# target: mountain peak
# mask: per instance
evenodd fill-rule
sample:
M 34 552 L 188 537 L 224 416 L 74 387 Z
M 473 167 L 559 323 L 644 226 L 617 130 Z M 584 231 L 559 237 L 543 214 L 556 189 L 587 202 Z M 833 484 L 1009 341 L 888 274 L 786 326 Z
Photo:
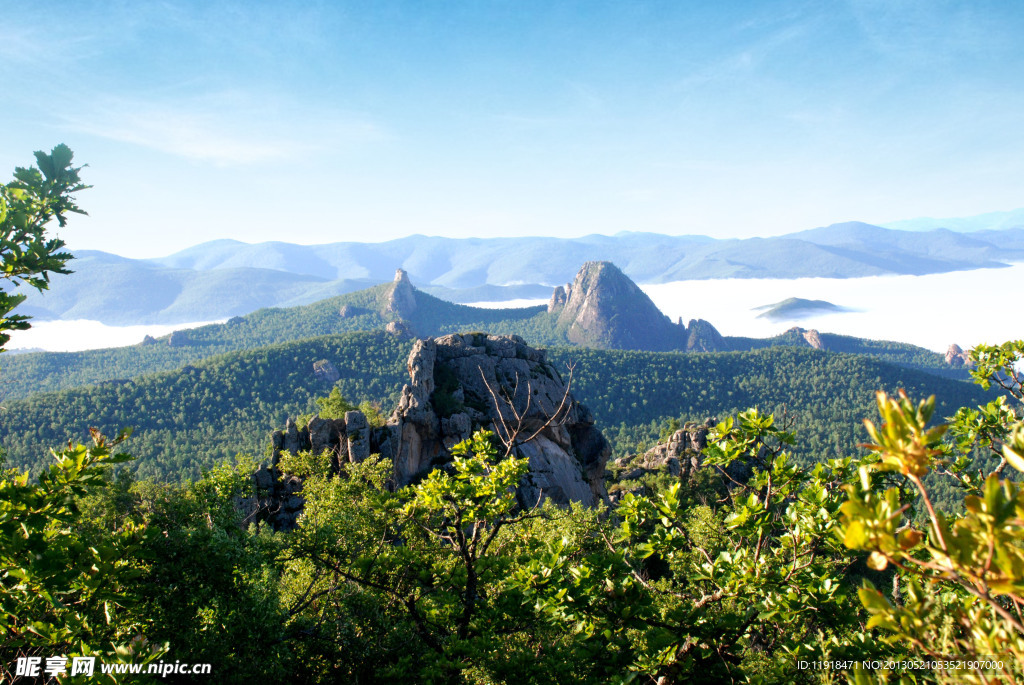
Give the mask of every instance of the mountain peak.
M 566 330 L 567 338 L 572 342 L 593 347 L 644 350 L 686 349 L 687 332 L 685 327 L 671 322 L 657 307 L 649 297 L 613 263 L 606 261 L 591 261 L 583 264 L 571 285 L 566 288 L 556 287 L 549 305 L 549 312 L 558 316 L 557 325 Z
M 407 319 L 417 308 L 415 290 L 405 270 L 398 268 L 392 285 L 388 290 L 382 314 L 387 315 L 393 315 L 400 319 Z

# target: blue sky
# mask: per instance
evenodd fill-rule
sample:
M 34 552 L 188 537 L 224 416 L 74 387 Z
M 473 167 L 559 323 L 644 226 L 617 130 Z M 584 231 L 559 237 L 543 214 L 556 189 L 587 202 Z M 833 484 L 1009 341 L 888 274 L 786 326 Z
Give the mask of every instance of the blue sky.
M 1024 64 L 1024 3 L 879 0 L 780 2 L 298 2 L 36 2 L 5 4 L 0 25 L 0 74 L 5 89 L 0 114 L 0 174 L 31 161 L 31 151 L 66 142 L 86 164 L 85 179 L 96 186 L 79 197 L 92 217 L 74 221 L 62 235 L 72 247 L 102 249 L 132 256 L 157 256 L 214 238 L 318 243 L 345 240 L 384 240 L 414 233 L 455 236 L 578 235 L 628 230 L 741 237 L 784 233 L 847 220 L 878 222 L 922 216 L 963 216 L 1020 207 L 1024 160 Z

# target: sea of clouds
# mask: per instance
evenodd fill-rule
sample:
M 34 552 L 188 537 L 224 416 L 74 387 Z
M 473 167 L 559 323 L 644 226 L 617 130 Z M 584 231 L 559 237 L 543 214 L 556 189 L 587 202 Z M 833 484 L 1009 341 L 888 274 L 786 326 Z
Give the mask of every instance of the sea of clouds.
M 952 342 L 966 349 L 978 343 L 992 343 L 1024 338 L 1024 320 L 1020 309 L 1024 280 L 1024 262 L 1007 268 L 975 270 L 920 276 L 882 276 L 848 279 L 809 278 L 795 279 L 742 279 L 700 280 L 640 285 L 658 307 L 673 320 L 708 319 L 723 335 L 769 337 L 795 326 L 860 337 L 907 342 L 943 353 Z M 94 320 L 34 322 L 31 330 L 13 333 L 9 349 L 37 348 L 54 351 L 71 351 L 136 344 L 146 335 L 160 336 L 176 330 L 214 323 L 210 321 L 171 325 L 107 326 Z M 758 308 L 792 297 L 828 301 L 849 311 L 781 321 L 758 318 Z M 543 304 L 546 300 L 520 300 L 473 303 L 477 306 L 504 307 Z
M 980 343 L 995 343 L 1024 338 L 1024 317 L 1020 312 L 1021 295 L 1024 290 L 1024 262 L 1006 268 L 973 270 L 920 276 L 881 276 L 847 279 L 814 278 L 693 280 L 640 286 L 671 320 L 707 319 L 725 336 L 772 337 L 793 326 L 866 338 L 907 342 L 942 353 L 954 342 L 965 349 Z M 793 297 L 827 301 L 848 311 L 777 321 L 759 317 L 761 308 Z M 543 300 L 523 300 L 518 306 L 537 304 Z M 510 306 L 504 303 L 477 303 L 477 306 Z

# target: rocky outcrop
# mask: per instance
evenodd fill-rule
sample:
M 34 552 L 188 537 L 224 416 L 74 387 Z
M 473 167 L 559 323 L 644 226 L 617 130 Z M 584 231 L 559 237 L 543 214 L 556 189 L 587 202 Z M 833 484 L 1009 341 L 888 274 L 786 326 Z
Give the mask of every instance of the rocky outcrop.
M 394 281 L 385 297 L 385 301 L 381 314 L 400 319 L 409 318 L 417 307 L 415 292 L 407 273 L 402 269 L 397 269 Z
M 399 320 L 388 322 L 385 327 L 385 332 L 403 340 L 415 338 L 415 335 L 411 326 L 407 322 Z
M 611 262 L 587 262 L 581 268 L 571 285 L 555 288 L 548 306 L 548 313 L 557 317 L 556 326 L 563 331 L 570 342 L 597 348 L 661 351 L 676 350 L 712 351 L 727 349 L 723 338 L 711 324 L 703 320 L 691 321 L 690 329 L 682 325 L 681 317 L 677 325 L 664 315 L 644 292 Z
M 341 376 L 340 372 L 332 362 L 325 359 L 313 362 L 313 374 L 318 380 L 330 383 L 340 380 Z
M 365 415 L 360 410 L 346 412 L 344 419 L 328 419 L 315 415 L 306 426 L 299 428 L 291 418 L 287 419 L 284 430 L 274 431 L 271 436 L 272 460 L 270 466 L 264 465 L 252 475 L 253 495 L 246 498 L 239 498 L 236 503 L 243 515 L 245 524 L 261 521 L 267 522 L 280 531 L 294 528 L 304 505 L 302 494 L 303 478 L 282 472 L 279 467 L 282 454 L 309 451 L 315 454 L 328 452 L 332 471 L 339 472 L 341 462 L 360 462 L 368 458 L 371 452 L 371 428 Z
M 685 333 L 667 319 L 645 293 L 611 262 L 587 262 L 581 268 L 570 287 L 563 290 L 566 297 L 565 304 L 558 308 L 561 295 L 556 288 L 548 311 L 558 311 L 557 325 L 564 330 L 570 342 L 593 347 L 611 349 L 662 350 L 681 349 L 685 346 Z
M 242 525 L 247 526 L 252 523 L 263 522 L 270 524 L 275 530 L 290 530 L 295 528 L 304 505 L 304 500 L 301 495 L 302 479 L 292 475 L 282 474 L 273 466 L 262 465 L 251 477 L 253 488 L 252 495 L 235 499 L 235 505 L 242 515 Z
M 565 306 L 568 300 L 567 289 L 571 289 L 571 285 L 564 286 L 557 286 L 554 290 L 548 304 L 548 313 L 559 313 Z
M 954 368 L 963 368 L 973 366 L 970 357 L 969 351 L 965 351 L 958 344 L 951 344 L 945 354 L 945 360 L 948 365 Z
M 800 327 L 792 327 L 784 332 L 780 337 L 785 341 L 784 344 L 796 346 L 801 346 L 805 344 L 815 349 L 824 350 L 827 348 L 818 331 L 814 329 L 804 329 Z
M 172 347 L 181 347 L 191 345 L 191 340 L 186 330 L 175 330 L 170 335 L 168 339 L 168 345 Z
M 493 336 L 480 333 L 448 336 L 416 341 L 407 363 L 411 383 L 404 386 L 399 404 L 388 420 L 386 434 L 380 442 L 380 452 L 393 460 L 396 486 L 406 485 L 451 460 L 450 447 L 469 437 L 477 428 L 487 428 L 507 434 L 510 426 L 520 426 L 520 440 L 533 435 L 533 439 L 516 445 L 516 452 L 529 460 L 529 472 L 520 484 L 518 495 L 523 506 L 531 506 L 546 498 L 561 505 L 576 501 L 590 506 L 606 499 L 603 471 L 611 448 L 595 425 L 591 412 L 573 399 L 557 370 L 546 360 L 544 351 L 531 348 L 518 336 Z
M 820 350 L 825 349 L 825 346 L 821 339 L 819 332 L 813 328 L 802 333 L 804 339 L 812 348 Z
M 312 451 L 315 455 L 327 450 L 331 452 L 331 462 L 336 465 L 340 462 L 360 462 L 370 455 L 370 427 L 366 417 L 360 410 L 348 411 L 344 418 L 326 419 L 315 415 L 301 430 L 290 418 L 286 420 L 285 429 L 273 432 L 271 436 L 272 454 L 272 464 L 276 467 L 282 453 L 287 452 L 295 454 L 301 451 Z
M 612 500 L 618 499 L 624 492 L 640 492 L 645 488 L 632 483 L 648 475 L 664 473 L 684 481 L 692 479 L 703 466 L 703 451 L 707 446 L 707 436 L 717 420 L 709 418 L 703 423 L 689 423 L 674 433 L 665 441 L 659 443 L 641 455 L 631 455 L 615 460 L 609 479 L 616 483 L 612 490 Z M 730 478 L 741 483 L 750 478 L 752 471 L 748 465 L 735 461 L 724 469 Z M 730 480 L 725 486 L 734 485 Z
M 289 418 L 284 429 L 272 433 L 272 463 L 253 474 L 256 495 L 237 502 L 248 522 L 265 520 L 278 529 L 293 529 L 303 505 L 301 477 L 281 473 L 278 467 L 282 453 L 328 452 L 332 469 L 339 473 L 342 462 L 361 462 L 375 452 L 393 460 L 393 487 L 401 487 L 417 481 L 433 469 L 451 462 L 451 448 L 481 428 L 496 430 L 507 436 L 513 425 L 521 431 L 514 452 L 529 461 L 529 471 L 520 482 L 517 496 L 524 507 L 531 507 L 546 498 L 563 506 L 575 501 L 590 506 L 607 500 L 603 477 L 611 446 L 594 424 L 592 412 L 574 400 L 559 372 L 548 362 L 544 351 L 531 348 L 518 336 L 496 336 L 479 333 L 417 340 L 407 361 L 410 382 L 403 387 L 399 403 L 383 427 L 373 428 L 361 411 L 348 411 L 343 419 L 326 419 L 316 415 L 301 429 Z

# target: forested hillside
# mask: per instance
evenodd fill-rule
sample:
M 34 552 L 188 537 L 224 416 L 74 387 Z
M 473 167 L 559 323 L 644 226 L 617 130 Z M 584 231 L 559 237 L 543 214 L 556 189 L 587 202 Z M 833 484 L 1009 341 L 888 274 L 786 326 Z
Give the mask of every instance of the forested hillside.
M 115 379 L 128 379 L 147 373 L 176 369 L 185 364 L 226 352 L 254 349 L 268 345 L 345 332 L 380 330 L 398 316 L 382 314 L 390 284 L 385 284 L 299 307 L 263 309 L 243 317 L 236 317 L 223 324 L 214 324 L 154 339 L 147 344 L 70 353 L 44 352 L 5 357 L 0 368 L 0 399 L 22 397 L 35 392 L 60 390 Z M 485 329 L 500 332 L 517 332 L 541 344 L 556 340 L 552 328 L 538 318 L 544 307 L 520 309 L 483 309 L 450 303 L 416 290 L 416 311 L 406 318 L 416 334 L 429 335 L 464 330 Z
M 389 404 L 401 387 L 409 344 L 384 333 L 359 333 L 337 336 L 328 336 L 217 356 L 176 371 L 148 375 L 133 381 L 117 381 L 53 393 L 46 393 L 5 403 L 0 440 L 12 463 L 38 470 L 52 461 L 48 449 L 71 440 L 86 440 L 90 426 L 112 434 L 129 425 L 136 429 L 129 445 L 139 457 L 139 475 L 174 481 L 198 477 L 200 470 L 242 452 L 262 455 L 270 429 L 282 425 L 287 416 L 314 410 L 314 398 L 328 394 L 334 384 L 317 378 L 312 364 L 325 358 L 335 366 L 340 377 L 336 384 L 346 397 L 377 400 Z
M 874 391 L 881 388 L 891 392 L 901 386 L 914 396 L 937 395 L 940 416 L 948 416 L 961 406 L 975 406 L 992 398 L 972 384 L 943 378 L 862 356 L 788 347 L 776 347 L 746 352 L 686 354 L 556 348 L 549 355 L 560 369 L 570 361 L 574 363 L 574 393 L 595 412 L 599 425 L 620 455 L 655 440 L 663 423 L 669 419 L 702 420 L 708 417 L 723 418 L 749 406 L 792 417 L 801 440 L 795 456 L 804 463 L 853 454 L 865 439 L 860 421 L 874 415 Z
M 234 317 L 225 323 L 210 325 L 153 339 L 139 345 L 77 352 L 40 352 L 4 357 L 0 366 L 0 400 L 8 400 L 39 392 L 61 390 L 108 381 L 131 379 L 146 373 L 170 370 L 218 354 L 332 334 L 383 329 L 390 321 L 404 321 L 415 335 L 422 336 L 478 330 L 499 334 L 517 334 L 534 346 L 567 345 L 566 326 L 543 307 L 503 309 L 485 309 L 450 303 L 410 287 L 412 306 L 401 312 L 387 311 L 394 284 L 385 284 L 303 306 L 260 310 L 243 317 Z M 819 335 L 825 349 L 874 356 L 887 361 L 952 377 L 966 378 L 966 372 L 948 367 L 940 354 L 904 343 L 868 340 L 824 333 Z M 730 337 L 721 340 L 724 349 L 738 351 L 785 345 L 808 348 L 810 343 L 795 329 L 769 339 Z
M 326 359 L 339 371 L 338 387 L 348 400 L 379 402 L 388 413 L 407 377 L 404 365 L 411 343 L 381 332 L 328 336 L 220 355 L 178 370 L 4 402 L 2 441 L 13 464 L 37 469 L 50 462 L 47 449 L 71 439 L 82 440 L 90 426 L 111 434 L 128 425 L 137 429 L 129 445 L 142 475 L 174 481 L 197 476 L 200 470 L 241 452 L 262 456 L 270 429 L 283 426 L 285 416 L 314 411 L 314 398 L 328 394 L 333 384 L 315 376 L 313 364 Z M 863 439 L 859 421 L 873 413 L 874 390 L 905 387 L 917 396 L 939 395 L 941 414 L 983 401 L 983 393 L 974 386 L 858 356 L 786 347 L 743 352 L 693 354 L 609 351 L 563 347 L 550 350 L 550 357 L 559 369 L 574 362 L 574 395 L 593 410 L 598 424 L 621 454 L 656 436 L 661 423 L 672 418 L 721 417 L 755 404 L 768 412 L 787 409 L 803 439 L 798 457 L 809 460 L 851 454 Z

